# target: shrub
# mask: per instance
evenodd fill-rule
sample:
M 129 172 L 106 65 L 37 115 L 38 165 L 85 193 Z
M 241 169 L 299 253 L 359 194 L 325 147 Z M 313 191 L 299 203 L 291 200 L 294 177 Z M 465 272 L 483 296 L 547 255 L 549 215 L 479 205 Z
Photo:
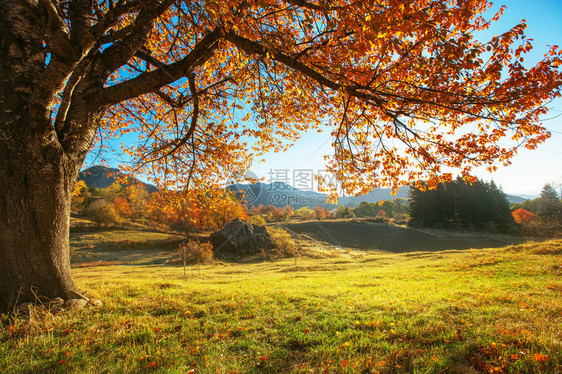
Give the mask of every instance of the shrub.
M 109 204 L 102 199 L 96 199 L 88 206 L 87 213 L 98 226 L 107 225 L 111 225 L 116 224 L 120 222 L 120 218 L 115 209 L 113 204 Z
M 113 204 L 118 214 L 123 217 L 127 217 L 127 218 L 131 217 L 132 213 L 130 209 L 129 203 L 127 199 L 123 197 L 116 197 L 113 202 Z
M 355 214 L 351 208 L 344 206 L 338 206 L 335 211 L 333 215 L 337 218 L 355 218 Z
M 522 208 L 520 208 L 513 211 L 512 214 L 516 223 L 526 223 L 531 221 L 535 218 L 535 214 L 526 210 Z
M 188 264 L 203 264 L 211 262 L 213 256 L 212 245 L 207 242 L 203 243 L 195 240 L 189 240 L 180 244 L 177 251 L 185 267 Z
M 264 218 L 258 215 L 252 215 L 251 217 L 250 215 L 249 223 L 258 226 L 265 226 L 266 222 Z
M 539 238 L 543 239 L 550 238 L 557 238 L 562 237 L 562 225 L 554 224 L 545 224 L 531 220 L 533 221 L 524 222 L 518 225 L 518 229 L 521 234 L 526 237 L 531 238 Z
M 315 215 L 314 211 L 307 207 L 301 207 L 301 208 L 294 212 L 294 215 L 298 217 L 302 220 L 308 220 L 313 219 Z
M 268 231 L 272 237 L 277 247 L 278 254 L 282 257 L 292 257 L 298 255 L 298 250 L 296 245 L 287 231 L 279 229 L 268 228 Z
M 377 216 L 377 217 L 369 219 L 366 220 L 369 222 L 381 224 L 388 224 L 392 221 L 386 217 L 382 216 Z

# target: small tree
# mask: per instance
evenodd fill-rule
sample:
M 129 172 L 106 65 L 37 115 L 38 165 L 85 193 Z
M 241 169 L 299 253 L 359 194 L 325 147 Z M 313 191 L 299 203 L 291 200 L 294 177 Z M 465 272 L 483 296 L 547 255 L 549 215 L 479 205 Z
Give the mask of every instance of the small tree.
M 335 210 L 334 215 L 337 218 L 355 218 L 355 214 L 351 208 L 344 206 L 337 206 L 339 207 Z
M 316 206 L 314 210 L 314 213 L 317 220 L 323 220 L 328 219 L 333 217 L 333 216 L 332 212 L 325 209 L 320 206 Z
M 189 240 L 180 244 L 177 250 L 178 255 L 183 264 L 184 276 L 187 280 L 187 276 L 186 269 L 188 264 L 195 265 L 203 264 L 211 262 L 213 256 L 212 245 L 209 243 L 202 243 L 196 240 Z M 193 274 L 193 266 L 192 268 L 192 276 Z
M 284 212 L 280 209 L 274 206 L 270 205 L 265 205 L 267 206 L 260 205 L 257 209 L 257 213 L 266 220 L 269 221 L 278 221 L 282 220 L 284 216 Z
M 294 213 L 293 208 L 290 206 L 288 205 L 283 208 L 283 219 L 286 220 L 292 217 Z
M 127 197 L 129 203 L 129 207 L 131 211 L 131 218 L 136 219 L 142 219 L 147 217 L 148 213 L 147 204 L 150 198 L 150 194 L 145 187 L 140 184 L 132 184 L 127 187 L 125 193 Z
M 129 204 L 128 200 L 126 198 L 118 196 L 114 199 L 113 204 L 118 214 L 123 217 L 130 218 L 132 214 Z
M 512 212 L 512 215 L 515 221 L 515 222 L 520 224 L 529 222 L 533 220 L 535 216 L 533 213 L 526 210 L 522 208 L 519 208 Z
M 303 207 L 295 211 L 295 215 L 299 217 L 302 220 L 312 219 L 314 216 L 314 211 L 307 207 Z
M 117 224 L 121 220 L 115 209 L 114 205 L 108 203 L 102 199 L 96 199 L 89 205 L 86 212 L 98 226 L 98 227 Z
M 89 195 L 89 190 L 87 186 L 84 181 L 81 180 L 76 183 L 72 194 L 72 198 L 71 202 L 72 206 L 72 209 L 76 211 L 80 211 L 84 209 L 88 204 L 90 200 Z

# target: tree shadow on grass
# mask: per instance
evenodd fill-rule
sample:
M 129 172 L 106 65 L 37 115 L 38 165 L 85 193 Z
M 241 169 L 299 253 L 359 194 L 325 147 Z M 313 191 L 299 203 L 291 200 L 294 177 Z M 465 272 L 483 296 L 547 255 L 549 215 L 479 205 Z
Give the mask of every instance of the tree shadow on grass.
M 360 250 L 377 250 L 395 253 L 416 252 L 420 251 L 429 252 L 449 250 L 457 250 L 504 247 L 512 242 L 483 236 L 472 235 L 458 236 L 444 234 L 438 236 L 408 228 L 403 227 L 357 221 L 325 221 L 323 222 L 307 222 L 292 224 L 285 224 L 286 228 L 297 234 L 305 234 L 316 240 L 335 246 Z

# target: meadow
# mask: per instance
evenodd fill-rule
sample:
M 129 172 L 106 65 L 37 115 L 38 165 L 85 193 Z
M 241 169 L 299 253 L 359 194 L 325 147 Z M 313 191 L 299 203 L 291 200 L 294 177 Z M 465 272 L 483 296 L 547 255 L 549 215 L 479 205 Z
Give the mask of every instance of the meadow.
M 81 256 L 72 272 L 78 287 L 88 295 L 103 301 L 103 306 L 53 313 L 40 307 L 31 310 L 31 316 L 2 316 L 0 336 L 0 371 L 7 373 L 52 372 L 57 373 L 465 373 L 554 373 L 562 371 L 562 240 L 530 243 L 494 248 L 396 253 L 351 250 L 325 251 L 322 258 L 303 257 L 243 264 L 219 262 L 190 269 L 185 279 L 180 265 L 153 260 L 164 253 L 167 260 L 173 258 L 173 253 L 163 245 L 157 252 L 138 245 L 131 253 L 118 246 L 96 250 L 96 237 L 74 239 L 74 256 Z M 125 250 L 131 262 L 114 262 L 111 257 L 96 257 L 95 253 L 116 253 Z M 162 236 L 163 243 L 175 238 Z M 149 260 L 139 261 L 144 252 Z M 147 239 L 141 236 L 136 239 L 139 243 Z

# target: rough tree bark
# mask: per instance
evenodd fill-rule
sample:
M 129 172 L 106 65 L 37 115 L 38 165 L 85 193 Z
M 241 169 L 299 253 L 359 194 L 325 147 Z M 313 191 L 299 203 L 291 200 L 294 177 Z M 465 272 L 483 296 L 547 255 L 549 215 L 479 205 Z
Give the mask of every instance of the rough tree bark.
M 71 144 L 70 132 L 57 134 L 52 123 L 50 110 L 59 87 L 77 63 L 78 56 L 59 63 L 52 61 L 57 69 L 45 70 L 46 50 L 43 44 L 45 15 L 35 3 L 2 1 L 0 6 L 0 228 L 0 311 L 8 311 L 18 303 L 29 301 L 33 302 L 58 297 L 65 299 L 77 298 L 76 288 L 70 276 L 69 247 L 69 225 L 70 199 L 76 178 L 85 156 L 85 145 Z M 91 141 L 92 135 L 87 132 L 80 138 L 84 142 Z M 62 59 L 62 56 L 52 55 L 53 60 Z
M 13 307 L 17 302 L 32 301 L 36 297 L 48 295 L 48 298 L 60 297 L 64 299 L 74 298 L 75 287 L 70 277 L 69 252 L 69 223 L 70 197 L 76 176 L 77 166 L 59 147 L 37 147 L 34 143 L 42 140 L 13 134 L 9 143 L 4 137 L 0 142 L 0 157 L 3 161 L 0 165 L 0 217 L 0 264 L 0 309 L 7 310 Z
M 110 74 L 125 64 L 146 42 L 155 19 L 173 4 L 172 0 L 129 1 L 113 8 L 94 25 L 94 3 L 90 0 L 69 1 L 64 12 L 57 0 L 1 0 L 0 7 L 0 312 L 10 311 L 17 304 L 55 298 L 70 299 L 81 298 L 70 276 L 69 245 L 70 200 L 78 173 L 90 148 L 104 112 L 109 106 L 156 89 L 188 74 L 212 55 L 217 47 L 218 33 L 212 33 L 181 61 L 142 75 L 127 82 L 108 88 L 104 86 Z M 98 48 L 119 16 L 128 12 L 136 13 L 135 22 L 107 48 L 102 52 Z M 61 100 L 56 107 L 58 94 Z

